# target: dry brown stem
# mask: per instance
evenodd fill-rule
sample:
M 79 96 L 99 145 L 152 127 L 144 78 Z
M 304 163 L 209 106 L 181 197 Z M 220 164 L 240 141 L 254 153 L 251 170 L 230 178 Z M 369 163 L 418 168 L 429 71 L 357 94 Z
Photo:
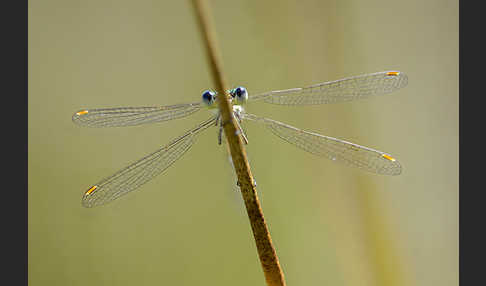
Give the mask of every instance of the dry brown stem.
M 246 153 L 242 139 L 237 133 L 237 128 L 231 104 L 226 95 L 227 85 L 222 68 L 222 63 L 217 46 L 213 27 L 210 22 L 209 11 L 204 0 L 192 0 L 198 23 L 203 39 L 209 61 L 215 88 L 218 94 L 218 102 L 223 122 L 223 126 L 239 185 L 245 204 L 251 225 L 259 256 L 268 286 L 281 285 L 285 285 L 284 276 L 279 263 L 263 213 L 256 191 L 256 185 L 253 178 L 247 158 Z

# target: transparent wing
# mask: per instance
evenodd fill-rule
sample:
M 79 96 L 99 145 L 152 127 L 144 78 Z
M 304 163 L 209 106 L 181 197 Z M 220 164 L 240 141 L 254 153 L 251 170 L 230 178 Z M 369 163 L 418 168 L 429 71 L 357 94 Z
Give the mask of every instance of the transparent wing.
M 82 200 L 82 205 L 86 207 L 93 207 L 99 205 L 105 204 L 116 199 L 121 196 L 136 189 L 161 173 L 184 154 L 192 145 L 197 134 L 211 126 L 214 122 L 216 118 L 213 117 L 203 122 L 196 127 L 190 130 L 183 135 L 175 139 L 167 145 L 148 155 L 133 163 L 110 176 L 102 180 L 84 193 Z
M 304 150 L 313 154 L 326 157 L 334 161 L 344 163 L 370 172 L 387 175 L 399 175 L 401 172 L 401 167 L 398 161 L 386 153 L 331 137 L 305 131 L 274 120 L 269 119 L 246 113 L 242 113 L 243 118 L 264 124 L 267 127 L 277 136 L 290 143 Z
M 361 75 L 314 85 L 302 88 L 296 88 L 284 90 L 267 92 L 250 97 L 248 101 L 262 100 L 267 103 L 285 105 L 311 105 L 333 103 L 348 101 L 367 97 L 375 95 L 381 95 L 389 93 L 406 86 L 408 82 L 408 78 L 406 74 L 396 71 L 386 71 L 376 73 Z
M 149 123 L 165 121 L 187 116 L 197 111 L 201 108 L 201 102 L 196 103 L 182 104 L 168 106 L 154 107 L 127 107 L 115 108 L 93 109 L 87 109 L 81 110 L 73 114 L 72 118 L 73 122 L 79 125 L 90 127 L 115 127 L 139 125 Z

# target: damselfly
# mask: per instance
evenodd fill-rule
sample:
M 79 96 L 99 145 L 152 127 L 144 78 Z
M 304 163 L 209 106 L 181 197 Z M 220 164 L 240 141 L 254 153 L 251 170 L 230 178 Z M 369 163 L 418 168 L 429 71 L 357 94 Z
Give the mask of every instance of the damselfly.
M 247 90 L 243 87 L 237 87 L 228 91 L 240 136 L 248 144 L 247 138 L 241 126 L 242 121 L 247 120 L 263 124 L 278 137 L 308 152 L 370 172 L 387 175 L 398 175 L 402 172 L 400 163 L 389 154 L 342 140 L 302 130 L 280 122 L 248 113 L 244 110 L 243 105 L 248 102 L 262 102 L 281 105 L 312 105 L 342 102 L 390 93 L 407 85 L 408 79 L 404 73 L 396 71 L 377 72 L 314 85 L 308 87 L 266 92 L 249 97 Z M 84 109 L 75 113 L 72 118 L 74 123 L 90 127 L 115 127 L 139 125 L 170 120 L 187 116 L 205 108 L 212 111 L 212 116 L 163 147 L 120 170 L 89 188 L 82 197 L 82 206 L 91 207 L 104 204 L 114 200 L 123 195 L 136 189 L 164 171 L 185 153 L 193 144 L 198 134 L 212 126 L 219 126 L 218 141 L 221 144 L 223 134 L 222 121 L 216 102 L 217 94 L 213 91 L 207 90 L 202 93 L 202 98 L 200 102 L 154 107 L 132 107 L 93 109 Z

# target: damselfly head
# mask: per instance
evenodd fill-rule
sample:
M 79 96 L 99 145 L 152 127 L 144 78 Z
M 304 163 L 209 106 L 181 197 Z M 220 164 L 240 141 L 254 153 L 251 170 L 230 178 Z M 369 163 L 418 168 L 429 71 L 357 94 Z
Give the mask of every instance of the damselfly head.
M 241 104 L 246 103 L 246 102 L 248 99 L 248 93 L 246 89 L 243 87 L 239 86 L 230 91 L 231 96 L 235 99 L 237 104 Z
M 216 95 L 216 93 L 212 91 L 208 90 L 205 90 L 202 94 L 202 99 L 203 103 L 207 105 L 208 106 L 212 106 L 215 101 Z

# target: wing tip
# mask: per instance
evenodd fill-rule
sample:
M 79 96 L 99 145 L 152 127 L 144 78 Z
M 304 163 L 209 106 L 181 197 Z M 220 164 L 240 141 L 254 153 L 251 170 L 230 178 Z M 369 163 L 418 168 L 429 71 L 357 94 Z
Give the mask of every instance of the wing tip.
M 81 118 L 88 114 L 90 112 L 86 109 L 83 109 L 76 112 L 72 115 L 72 121 L 77 124 L 79 125 L 83 125 L 82 122 Z
M 94 206 L 92 198 L 93 198 L 93 193 L 98 187 L 99 186 L 96 185 L 92 186 L 83 194 L 82 199 L 82 206 L 87 207 L 85 208 L 90 208 Z
M 389 79 L 395 80 L 397 81 L 396 88 L 399 89 L 407 86 L 408 84 L 408 75 L 403 72 L 399 71 L 386 71 L 385 73 L 385 77 Z
M 382 172 L 379 172 L 385 175 L 389 175 L 394 176 L 400 175 L 402 173 L 402 169 L 401 165 L 397 159 L 385 153 L 381 155 L 382 158 L 386 160 L 386 162 L 385 166 L 383 166 Z

